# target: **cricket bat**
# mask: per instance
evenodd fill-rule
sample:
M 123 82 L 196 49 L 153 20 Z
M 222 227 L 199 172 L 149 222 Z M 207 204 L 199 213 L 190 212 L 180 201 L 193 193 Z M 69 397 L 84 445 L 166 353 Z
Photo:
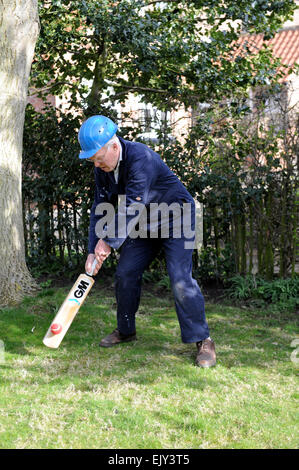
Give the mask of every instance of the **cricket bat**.
M 81 274 L 77 279 L 56 315 L 49 328 L 43 340 L 44 345 L 50 348 L 58 348 L 69 328 L 72 322 L 86 298 L 95 281 L 92 277 L 93 272 L 97 262 L 95 258 L 90 272 L 85 274 Z

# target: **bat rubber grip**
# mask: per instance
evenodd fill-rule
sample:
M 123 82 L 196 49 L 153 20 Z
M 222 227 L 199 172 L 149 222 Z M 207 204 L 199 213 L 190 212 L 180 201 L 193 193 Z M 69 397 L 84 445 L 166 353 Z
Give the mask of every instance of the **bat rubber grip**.
M 97 262 L 96 257 L 93 262 L 91 270 L 88 272 L 86 270 L 86 274 L 90 276 L 93 276 L 93 273 L 95 268 L 97 264 Z

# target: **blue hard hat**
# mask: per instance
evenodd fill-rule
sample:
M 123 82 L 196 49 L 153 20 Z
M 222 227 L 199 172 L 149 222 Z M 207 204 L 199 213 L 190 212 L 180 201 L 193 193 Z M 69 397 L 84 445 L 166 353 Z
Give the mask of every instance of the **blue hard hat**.
M 79 155 L 79 158 L 82 159 L 90 158 L 112 138 L 115 134 L 118 128 L 118 127 L 113 121 L 106 117 L 101 115 L 96 115 L 87 119 L 82 125 L 79 131 L 78 137 L 82 150 Z

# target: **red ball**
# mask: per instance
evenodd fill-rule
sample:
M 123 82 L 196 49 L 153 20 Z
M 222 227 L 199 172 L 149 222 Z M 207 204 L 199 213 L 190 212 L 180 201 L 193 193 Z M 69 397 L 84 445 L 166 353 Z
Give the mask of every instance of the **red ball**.
M 54 322 L 51 326 L 51 332 L 54 334 L 58 334 L 62 331 L 62 327 L 61 324 L 55 323 Z

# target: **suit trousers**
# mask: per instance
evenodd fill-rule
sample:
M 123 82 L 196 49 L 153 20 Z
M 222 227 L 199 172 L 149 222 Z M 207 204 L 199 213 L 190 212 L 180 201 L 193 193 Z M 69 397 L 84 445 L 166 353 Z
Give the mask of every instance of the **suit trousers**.
M 180 327 L 182 342 L 189 343 L 201 341 L 209 337 L 209 331 L 205 316 L 204 298 L 196 281 L 192 276 L 192 249 L 185 249 L 185 238 L 127 238 L 122 247 L 120 257 L 115 276 L 115 286 L 117 305 L 117 323 L 120 333 L 126 335 L 136 332 L 135 315 L 139 306 L 141 292 L 142 276 L 144 271 L 163 248 L 165 255 L 167 268 L 175 303 L 176 311 Z

